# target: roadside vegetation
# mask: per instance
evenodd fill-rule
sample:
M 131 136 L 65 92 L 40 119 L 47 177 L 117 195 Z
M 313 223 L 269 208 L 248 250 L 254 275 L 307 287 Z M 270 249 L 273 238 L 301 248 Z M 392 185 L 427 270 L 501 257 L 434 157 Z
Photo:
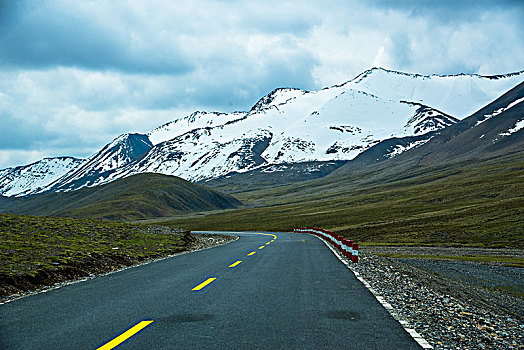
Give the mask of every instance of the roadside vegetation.
M 94 220 L 0 214 L 0 297 L 9 294 L 84 276 L 94 273 L 105 272 L 151 259 L 172 254 L 186 250 L 192 239 L 189 232 L 152 226 L 146 226 L 103 220 Z

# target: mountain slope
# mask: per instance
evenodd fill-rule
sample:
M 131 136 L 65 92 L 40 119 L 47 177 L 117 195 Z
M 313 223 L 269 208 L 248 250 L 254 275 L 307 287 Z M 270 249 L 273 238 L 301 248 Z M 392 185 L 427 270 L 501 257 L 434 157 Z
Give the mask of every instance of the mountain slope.
M 441 75 L 426 75 L 412 74 L 379 68 L 373 68 L 342 85 L 351 87 L 365 92 L 394 100 L 403 100 L 422 103 L 443 111 L 457 118 L 462 119 L 476 112 L 479 108 L 488 104 L 496 98 L 521 82 L 524 71 L 500 75 L 484 76 L 476 74 Z M 384 85 L 384 81 L 389 82 Z
M 449 175 L 448 168 L 461 168 L 483 162 L 484 158 L 494 164 L 507 158 L 518 160 L 524 157 L 524 83 L 521 83 L 472 115 L 449 127 L 426 135 L 400 138 L 393 138 L 383 141 L 372 147 L 323 178 L 285 186 L 274 184 L 267 189 L 264 183 L 250 184 L 249 188 L 235 185 L 249 180 L 242 177 L 236 178 L 234 183 L 226 180 L 207 182 L 215 188 L 233 193 L 242 200 L 252 204 L 292 203 L 310 200 L 312 193 L 319 193 L 327 198 L 336 197 L 347 192 L 349 188 L 354 189 L 370 188 L 400 181 L 439 174 L 444 177 Z M 397 148 L 402 148 L 404 152 L 397 152 Z
M 171 176 L 147 173 L 141 174 L 118 180 L 108 184 L 91 188 L 85 188 L 78 191 L 37 195 L 18 199 L 0 200 L 0 211 L 15 214 L 69 216 L 88 218 L 127 219 L 135 219 L 174 215 L 190 212 L 232 208 L 242 205 L 239 201 L 232 197 L 201 185 L 196 185 L 182 179 Z
M 215 124 L 188 131 L 189 127 L 180 128 L 183 133 L 158 144 L 140 160 L 115 171 L 106 181 L 147 171 L 174 174 L 192 180 L 202 180 L 224 176 L 231 172 L 244 172 L 270 165 L 314 161 L 349 160 L 383 140 L 388 138 L 425 135 L 456 123 L 459 119 L 449 111 L 456 112 L 461 119 L 466 110 L 479 108 L 484 101 L 489 101 L 524 79 L 524 75 L 519 73 L 501 77 L 485 77 L 474 75 L 442 76 L 422 76 L 401 73 L 374 68 L 358 78 L 344 84 L 317 91 L 307 91 L 296 89 L 277 89 L 261 99 L 243 117 L 240 113 L 220 116 L 228 121 L 222 125 Z M 443 94 L 447 98 L 437 98 L 437 94 Z M 438 106 L 428 105 L 426 100 Z M 172 128 L 170 136 L 175 135 Z
M 453 163 L 474 158 L 487 158 L 506 155 L 524 151 L 524 136 L 524 83 L 521 83 L 495 100 L 461 121 L 440 131 L 428 134 L 427 137 L 396 139 L 392 139 L 381 142 L 368 151 L 363 153 L 343 167 L 338 170 L 338 174 L 347 171 L 352 171 L 357 165 L 360 167 L 371 164 L 375 161 L 386 161 L 372 165 L 386 168 L 427 165 L 436 165 L 448 163 Z M 399 155 L 393 154 L 398 146 L 412 149 Z M 376 158 L 377 153 L 384 153 L 384 157 Z M 413 143 L 418 143 L 417 147 L 413 147 Z M 377 152 L 374 148 L 382 150 Z
M 28 165 L 0 170 L 0 195 L 9 196 L 23 196 L 32 192 L 39 191 L 64 175 L 83 165 L 85 160 L 72 157 L 57 157 L 55 158 L 46 158 Z

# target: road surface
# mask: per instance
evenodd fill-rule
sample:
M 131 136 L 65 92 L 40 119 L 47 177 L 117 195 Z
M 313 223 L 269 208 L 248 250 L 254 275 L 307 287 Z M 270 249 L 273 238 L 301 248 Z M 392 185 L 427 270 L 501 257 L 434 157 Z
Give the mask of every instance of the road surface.
M 420 349 L 420 347 L 377 301 L 374 297 L 335 256 L 322 241 L 312 235 L 291 233 L 259 234 L 238 233 L 241 239 L 222 246 L 178 256 L 14 301 L 0 306 L 0 349 L 108 349 L 115 346 L 119 349 Z

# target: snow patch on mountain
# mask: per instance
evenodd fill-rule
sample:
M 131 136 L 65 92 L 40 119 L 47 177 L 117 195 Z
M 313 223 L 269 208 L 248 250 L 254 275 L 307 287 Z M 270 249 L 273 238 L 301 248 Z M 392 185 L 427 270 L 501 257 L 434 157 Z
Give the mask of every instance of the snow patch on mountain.
M 462 119 L 474 113 L 480 107 L 486 105 L 501 94 L 523 81 L 523 71 L 503 75 L 485 76 L 474 74 L 442 75 L 425 75 L 405 73 L 379 68 L 372 68 L 342 85 L 370 93 L 379 96 L 399 101 L 402 100 L 421 103 L 444 112 L 457 118 Z
M 495 116 L 496 116 L 509 109 L 524 101 L 524 97 L 511 102 L 507 107 L 500 108 L 493 112 L 494 113 L 484 115 L 484 118 L 481 120 L 477 121 L 476 126 L 490 119 Z
M 524 128 L 524 119 L 520 119 L 522 120 L 517 121 L 513 128 L 508 129 L 508 131 L 504 133 L 500 133 L 499 135 L 502 136 L 509 136 L 514 133 L 515 133 Z
M 411 149 L 418 147 L 428 142 L 431 138 L 430 136 L 430 138 L 413 142 L 405 146 L 401 145 L 397 145 L 392 151 L 385 155 L 386 158 L 391 158 Z
M 57 157 L 55 158 L 46 158 L 28 165 L 4 169 L 0 171 L 0 194 L 6 196 L 13 196 L 18 197 L 27 195 L 38 191 L 61 177 L 71 171 L 79 167 L 86 162 L 86 160 L 72 157 Z
M 167 141 L 183 134 L 189 131 L 201 128 L 227 124 L 229 122 L 240 119 L 245 116 L 246 112 L 237 112 L 229 113 L 211 112 L 197 111 L 188 116 L 174 120 L 159 127 L 147 133 L 150 141 L 154 146 L 162 142 Z
M 454 124 L 459 121 L 457 118 L 432 108 L 419 103 L 401 101 L 401 103 L 405 103 L 414 106 L 419 106 L 412 118 L 411 117 L 405 126 L 406 132 L 410 132 L 414 135 L 421 135 L 433 131 L 441 129 Z
M 105 179 L 114 171 L 128 164 L 137 159 L 151 149 L 153 146 L 146 135 L 140 134 L 123 134 L 116 138 L 111 142 L 105 146 L 97 153 L 91 156 L 82 166 L 75 169 L 39 191 L 42 192 L 50 190 L 58 192 L 74 190 L 99 184 Z

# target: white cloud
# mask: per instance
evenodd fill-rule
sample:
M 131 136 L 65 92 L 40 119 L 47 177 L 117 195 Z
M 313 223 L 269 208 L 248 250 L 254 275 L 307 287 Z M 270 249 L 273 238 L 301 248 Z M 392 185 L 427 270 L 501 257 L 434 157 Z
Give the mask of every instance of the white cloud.
M 0 115 L 2 127 L 0 168 L 31 161 L 36 154 L 86 156 L 121 133 L 131 131 L 143 132 L 195 110 L 213 110 L 226 111 L 247 109 L 266 93 L 277 87 L 290 86 L 307 89 L 321 88 L 346 81 L 374 65 L 393 69 L 426 74 L 480 73 L 495 74 L 524 69 L 524 32 L 522 22 L 522 6 L 512 1 L 499 2 L 479 1 L 424 3 L 417 1 L 392 2 L 388 1 L 235 1 L 98 1 L 72 2 L 64 0 L 50 0 L 43 2 L 5 2 L 0 13 L 0 71 Z M 16 151 L 17 156 L 4 156 Z

